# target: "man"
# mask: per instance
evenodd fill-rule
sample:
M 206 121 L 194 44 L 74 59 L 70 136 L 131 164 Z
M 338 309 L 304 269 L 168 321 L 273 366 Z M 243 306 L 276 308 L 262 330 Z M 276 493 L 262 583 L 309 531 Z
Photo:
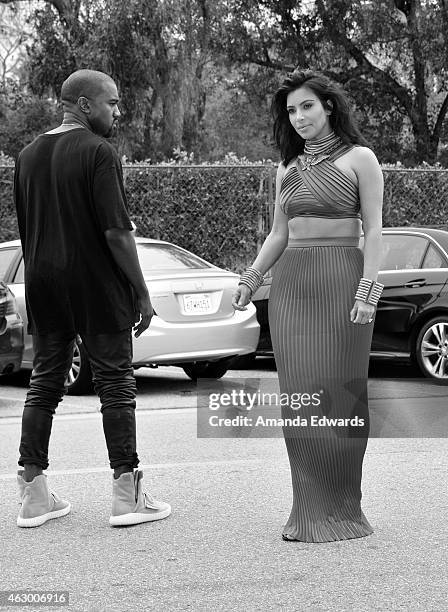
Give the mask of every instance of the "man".
M 21 527 L 33 527 L 69 513 L 71 505 L 49 490 L 43 470 L 48 467 L 48 446 L 54 412 L 65 391 L 65 381 L 71 364 L 76 334 L 80 336 L 90 361 L 95 389 L 100 398 L 104 432 L 113 475 L 112 514 L 109 521 L 112 526 L 130 525 L 165 518 L 172 512 L 169 504 L 157 501 L 142 492 L 142 471 L 134 470 L 139 462 L 136 449 L 135 406 L 136 386 L 132 368 L 132 327 L 137 337 L 149 327 L 153 310 L 138 260 L 123 185 L 121 164 L 116 152 L 106 139 L 114 134 L 120 114 L 117 87 L 111 77 L 99 71 L 79 70 L 70 75 L 61 87 L 64 116 L 60 126 L 40 136 L 21 151 L 16 164 L 14 192 L 25 265 L 25 279 L 28 332 L 33 335 L 34 365 L 23 414 L 19 464 L 18 481 L 22 503 L 17 523 Z

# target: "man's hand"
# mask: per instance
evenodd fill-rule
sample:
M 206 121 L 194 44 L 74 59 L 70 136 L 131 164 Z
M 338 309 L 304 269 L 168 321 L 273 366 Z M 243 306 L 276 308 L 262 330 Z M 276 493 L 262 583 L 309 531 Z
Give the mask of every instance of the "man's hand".
M 105 236 L 113 257 L 118 265 L 124 273 L 134 290 L 136 315 L 135 322 L 137 324 L 133 329 L 136 339 L 149 327 L 154 312 L 151 303 L 147 287 L 140 265 L 137 253 L 135 240 L 131 232 L 132 231 L 115 228 L 111 228 L 105 231 Z
M 146 295 L 141 296 L 137 298 L 137 314 L 140 316 L 136 320 L 137 325 L 133 329 L 135 337 L 138 338 L 149 326 L 153 316 L 154 312 L 150 299 L 148 292 Z

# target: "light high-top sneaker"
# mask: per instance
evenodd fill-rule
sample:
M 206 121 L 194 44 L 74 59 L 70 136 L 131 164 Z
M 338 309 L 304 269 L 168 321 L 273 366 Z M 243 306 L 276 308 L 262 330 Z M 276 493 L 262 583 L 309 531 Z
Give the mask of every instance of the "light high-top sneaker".
M 30 482 L 25 481 L 22 476 L 23 470 L 18 471 L 17 479 L 21 501 L 21 506 L 17 520 L 18 527 L 37 527 L 49 520 L 67 515 L 71 509 L 70 503 L 62 499 L 55 493 L 48 489 L 47 477 L 44 474 L 37 476 Z
M 140 469 L 133 472 L 125 472 L 116 480 L 113 475 L 113 484 L 112 512 L 109 522 L 111 526 L 125 526 L 159 520 L 168 517 L 171 513 L 171 506 L 167 503 L 155 500 L 150 496 L 142 491 L 142 483 L 143 473 Z

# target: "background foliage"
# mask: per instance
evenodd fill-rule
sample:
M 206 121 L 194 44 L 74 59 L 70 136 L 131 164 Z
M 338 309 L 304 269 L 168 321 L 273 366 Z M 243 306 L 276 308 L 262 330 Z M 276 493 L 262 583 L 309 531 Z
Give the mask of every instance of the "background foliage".
M 61 83 L 72 70 L 86 67 L 106 71 L 116 79 L 121 95 L 122 122 L 115 144 L 122 158 L 143 163 L 125 166 L 131 212 L 142 234 L 171 240 L 219 264 L 239 271 L 252 258 L 269 227 L 272 209 L 274 164 L 278 156 L 271 143 L 270 98 L 286 72 L 298 67 L 318 69 L 342 84 L 350 96 L 360 126 L 382 164 L 401 162 L 402 167 L 385 168 L 384 225 L 442 225 L 446 224 L 448 172 L 428 168 L 448 165 L 446 114 L 448 110 L 448 3 L 443 0 L 126 0 L 0 0 L 0 151 L 13 157 L 38 134 L 60 123 L 59 98 Z M 12 166 L 0 168 L 0 240 L 18 237 L 12 201 Z M 224 159 L 224 165 L 192 167 L 193 163 L 214 162 Z M 254 160 L 264 160 L 253 166 L 247 164 Z M 419 166 L 408 173 L 405 166 Z
M 285 72 L 298 66 L 319 69 L 342 84 L 351 96 L 359 124 L 382 163 L 399 161 L 410 166 L 424 162 L 448 164 L 446 117 L 448 106 L 448 4 L 443 0 L 126 0 L 42 0 L 24 3 L 19 0 L 0 0 L 0 31 L 10 47 L 0 54 L 0 149 L 12 156 L 37 133 L 60 121 L 57 105 L 61 83 L 73 69 L 87 67 L 108 71 L 118 83 L 122 98 L 122 128 L 116 144 L 121 154 L 132 160 L 167 161 L 176 147 L 194 153 L 194 160 L 219 160 L 229 151 L 253 160 L 277 158 L 271 145 L 269 99 Z

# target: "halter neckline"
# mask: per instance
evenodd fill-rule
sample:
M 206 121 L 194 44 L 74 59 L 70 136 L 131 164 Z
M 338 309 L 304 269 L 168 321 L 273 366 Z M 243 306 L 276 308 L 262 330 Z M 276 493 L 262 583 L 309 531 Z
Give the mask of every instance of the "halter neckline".
M 305 142 L 304 151 L 305 155 L 313 155 L 328 154 L 332 151 L 336 149 L 342 143 L 341 138 L 332 131 L 327 135 L 321 138 L 314 140 L 306 140 Z

